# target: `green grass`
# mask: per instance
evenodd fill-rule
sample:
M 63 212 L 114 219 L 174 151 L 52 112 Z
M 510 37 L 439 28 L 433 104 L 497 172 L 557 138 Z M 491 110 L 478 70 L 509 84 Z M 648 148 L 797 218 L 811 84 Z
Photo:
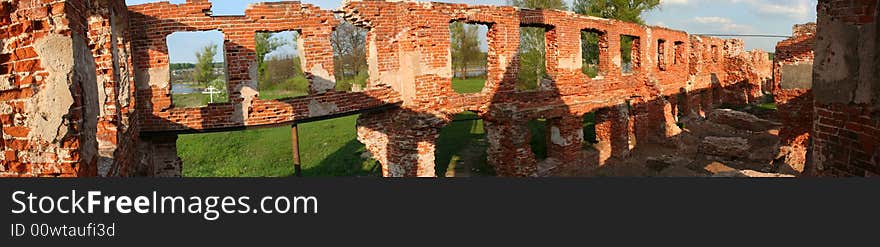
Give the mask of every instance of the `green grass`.
M 591 78 L 595 78 L 596 77 L 599 75 L 598 66 L 593 64 L 583 63 L 582 68 L 582 72 L 586 75 Z
M 301 75 L 279 82 L 263 81 L 259 82 L 259 89 L 260 99 L 270 100 L 295 97 L 308 95 L 309 83 L 307 79 Z
M 183 175 L 189 177 L 281 177 L 293 175 L 290 127 L 203 134 L 180 135 L 178 141 L 178 153 L 184 162 Z M 303 172 L 305 176 L 373 176 L 378 174 L 377 162 L 373 160 L 362 160 L 361 155 L 365 150 L 365 146 L 356 140 L 355 122 L 358 116 L 347 117 L 299 125 L 298 129 Z
M 593 144 L 598 143 L 595 126 L 595 113 L 589 113 L 584 116 L 583 120 L 584 146 L 590 146 Z
M 546 137 L 547 129 L 547 121 L 543 119 L 540 119 L 531 121 L 528 123 L 531 134 L 530 147 L 538 160 L 545 159 L 547 156 L 547 141 Z M 587 148 L 598 142 L 597 140 L 595 126 L 595 113 L 589 113 L 584 116 L 583 121 L 583 126 L 584 140 L 583 147 Z
M 472 78 L 464 79 L 454 78 L 452 81 L 452 87 L 455 92 L 460 93 L 477 93 L 482 92 L 485 85 L 486 79 L 484 78 Z
M 435 156 L 435 169 L 438 177 L 444 176 L 450 163 L 460 159 L 459 153 L 465 148 L 484 139 L 486 135 L 482 120 L 476 120 L 472 121 L 465 121 L 453 122 L 441 130 L 440 135 L 436 144 L 437 148 Z M 476 164 L 472 166 L 478 169 L 480 175 L 494 175 L 494 171 L 486 162 L 486 151 L 483 147 L 482 150 L 476 150 L 482 155 Z M 471 112 L 467 112 L 456 115 L 456 119 L 462 120 L 479 118 L 476 114 Z
M 530 145 L 536 159 L 539 160 L 545 159 L 547 156 L 547 141 L 546 137 L 547 129 L 547 124 L 546 120 L 542 119 L 533 120 L 528 123 L 528 125 L 531 135 Z
M 190 94 L 172 94 L 172 100 L 174 107 L 181 108 L 190 107 L 194 107 L 207 106 L 210 101 L 210 96 L 206 94 L 196 93 Z M 228 102 L 228 96 L 224 93 L 222 94 L 214 94 L 214 103 Z
M 204 134 L 179 135 L 178 143 L 178 154 L 184 162 L 183 175 L 189 177 L 284 177 L 293 175 L 290 127 L 285 127 Z M 364 160 L 360 157 L 365 151 L 364 145 L 357 141 L 355 125 L 357 116 L 345 117 L 299 125 L 300 155 L 305 176 L 378 176 L 380 172 L 378 161 L 373 160 Z M 436 163 L 437 176 L 443 176 L 450 163 L 462 158 L 458 155 L 468 147 L 486 148 L 480 145 L 470 145 L 487 138 L 482 120 L 453 122 L 443 129 L 437 142 Z M 528 123 L 532 136 L 530 144 L 538 159 L 546 159 L 546 120 L 536 120 Z M 477 164 L 472 164 L 479 175 L 490 176 L 494 175 L 493 169 L 486 163 L 485 150 L 475 150 L 482 155 Z M 592 113 L 584 117 L 584 131 L 586 143 L 595 142 L 595 132 Z M 456 119 L 472 119 L 477 118 L 476 114 L 467 112 L 457 115 Z
M 770 103 L 765 103 L 757 104 L 757 107 L 761 109 L 770 110 L 778 110 L 777 107 L 777 105 L 773 102 L 768 102 Z

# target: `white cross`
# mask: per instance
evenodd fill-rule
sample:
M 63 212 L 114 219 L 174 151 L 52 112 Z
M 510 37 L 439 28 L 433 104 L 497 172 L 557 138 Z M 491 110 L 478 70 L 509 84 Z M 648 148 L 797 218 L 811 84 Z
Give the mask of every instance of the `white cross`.
M 201 93 L 204 94 L 209 94 L 210 96 L 210 103 L 214 103 L 213 100 L 213 95 L 222 93 L 221 91 L 212 86 L 209 86 L 206 90 Z

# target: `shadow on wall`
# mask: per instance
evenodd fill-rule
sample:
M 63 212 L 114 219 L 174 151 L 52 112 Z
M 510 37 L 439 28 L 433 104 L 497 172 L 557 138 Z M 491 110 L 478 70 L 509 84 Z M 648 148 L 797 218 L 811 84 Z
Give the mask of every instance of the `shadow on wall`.
M 465 111 L 474 111 L 484 121 L 488 142 L 487 161 L 499 176 L 543 176 L 565 174 L 583 175 L 594 169 L 609 169 L 623 164 L 632 153 L 659 145 L 679 145 L 679 129 L 676 125 L 676 115 L 703 115 L 720 104 L 748 103 L 751 84 L 748 80 L 723 86 L 717 75 L 711 73 L 709 87 L 677 94 L 663 95 L 659 86 L 651 83 L 647 70 L 650 66 L 641 66 L 634 72 L 613 81 L 588 80 L 573 86 L 571 71 L 581 74 L 579 69 L 562 68 L 557 57 L 560 34 L 552 28 L 545 33 L 548 79 L 542 82 L 538 90 L 522 91 L 515 89 L 520 60 L 513 49 L 495 42 L 504 41 L 512 43 L 519 39 L 509 39 L 524 22 L 516 21 L 515 25 L 495 23 L 489 25 L 489 77 L 482 93 L 462 95 L 454 93 L 450 83 L 452 75 L 444 76 L 442 71 L 405 76 L 398 74 L 398 82 L 380 81 L 387 78 L 371 73 L 371 89 L 388 88 L 387 84 L 412 83 L 419 88 L 413 101 L 402 106 L 362 113 L 358 121 L 358 138 L 381 164 L 384 176 L 435 176 L 435 151 L 441 128 L 450 124 L 456 114 Z M 143 132 L 141 160 L 153 165 L 142 166 L 131 175 L 159 176 L 179 175 L 181 162 L 176 153 L 176 133 Z M 603 85 L 593 85 L 588 83 L 618 83 L 616 90 L 631 90 L 626 97 L 609 98 L 602 102 L 578 103 L 587 105 L 572 105 L 571 96 L 560 93 L 574 89 L 561 87 L 577 87 L 589 93 L 599 93 Z M 174 129 L 198 131 L 151 114 L 157 110 L 153 98 L 158 89 L 139 89 L 140 112 L 148 115 L 145 121 L 166 121 L 152 124 L 165 125 Z M 234 97 L 231 103 L 214 104 L 193 110 L 191 116 L 230 116 L 234 112 L 254 112 L 254 104 L 247 107 Z M 531 136 L 528 121 L 546 118 L 547 158 L 539 161 L 529 145 Z M 404 49 L 431 54 L 430 47 L 418 45 L 423 39 L 409 37 L 395 42 L 398 47 L 388 48 L 374 42 L 367 56 L 376 55 L 378 47 L 401 56 Z M 306 109 L 308 100 L 355 96 L 331 91 L 325 93 L 267 102 L 286 105 L 294 109 Z M 572 112 L 595 112 L 598 144 L 583 148 L 583 116 Z M 211 128 L 217 123 L 229 119 L 200 117 L 197 124 L 209 130 L 228 131 L 246 127 Z M 543 22 L 545 12 L 529 10 L 504 18 L 527 19 L 531 22 Z M 601 53 L 600 66 L 606 71 L 621 71 L 611 61 L 613 47 Z M 255 52 L 228 39 L 224 43 L 227 53 L 235 51 L 246 56 Z M 384 40 L 377 35 L 396 35 L 385 30 L 369 30 L 368 40 Z M 411 32 L 427 32 L 440 27 L 448 34 L 448 23 L 435 26 L 425 26 Z M 444 56 L 432 56 L 418 61 L 434 59 L 435 68 L 447 64 Z M 172 22 L 132 13 L 145 23 Z M 356 144 L 350 143 L 330 157 L 346 155 Z M 369 98 L 367 102 L 384 103 L 388 100 L 361 93 L 357 95 Z M 400 7 L 407 3 L 356 2 L 350 4 L 393 4 Z M 187 30 L 196 28 L 177 22 L 169 24 Z M 401 57 L 400 74 L 410 69 Z M 347 16 L 354 23 L 365 26 L 356 16 Z M 647 61 L 651 53 L 641 51 L 641 59 Z M 370 64 L 372 73 L 380 62 L 373 60 Z M 294 122 L 280 122 L 276 125 L 289 125 Z M 559 84 L 561 77 L 570 83 Z M 649 50 L 643 43 L 639 49 Z M 414 62 L 408 66 L 423 66 Z M 515 13 L 513 8 L 502 9 Z M 689 114 L 676 114 L 677 110 Z M 682 71 L 688 66 L 682 63 Z M 372 11 L 365 7 L 362 12 Z

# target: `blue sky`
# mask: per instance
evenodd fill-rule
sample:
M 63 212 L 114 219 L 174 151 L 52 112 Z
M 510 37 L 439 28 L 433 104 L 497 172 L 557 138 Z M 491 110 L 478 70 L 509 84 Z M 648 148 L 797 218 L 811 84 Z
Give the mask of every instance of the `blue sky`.
M 644 15 L 647 24 L 662 26 L 685 31 L 690 33 L 753 34 L 791 35 L 791 26 L 796 24 L 815 21 L 817 0 L 662 0 L 661 7 Z M 176 44 L 171 54 L 172 62 L 185 61 L 194 61 L 194 51 L 208 43 L 222 44 L 222 39 L 220 34 L 206 35 L 181 35 L 177 37 L 169 37 L 169 43 Z M 272 0 L 215 0 L 213 8 L 214 15 L 241 15 L 248 4 L 256 2 L 276 2 Z M 743 38 L 746 44 L 746 49 L 762 49 L 766 51 L 774 51 L 776 43 L 782 38 Z M 300 2 L 314 4 L 325 9 L 336 9 L 342 0 L 301 0 Z M 435 0 L 441 2 L 449 2 L 475 4 L 504 5 L 505 0 Z M 159 1 L 153 0 L 125 0 L 130 5 Z M 172 3 L 181 3 L 185 0 L 171 0 Z M 284 52 L 293 52 L 290 48 Z M 564 0 L 570 4 L 572 0 Z M 223 59 L 218 56 L 217 60 Z

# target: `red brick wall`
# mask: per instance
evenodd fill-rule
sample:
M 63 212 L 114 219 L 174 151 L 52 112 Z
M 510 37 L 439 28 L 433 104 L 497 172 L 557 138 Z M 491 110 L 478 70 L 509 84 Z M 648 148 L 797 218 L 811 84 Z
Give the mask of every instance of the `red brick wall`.
M 726 99 L 732 104 L 747 103 L 749 90 L 760 92 L 760 80 L 752 65 L 753 58 L 742 52 L 742 43 L 706 37 L 692 37 L 683 32 L 616 21 L 576 15 L 569 12 L 545 10 L 520 10 L 510 7 L 433 3 L 354 1 L 342 7 L 349 19 L 370 28 L 368 58 L 371 68 L 371 85 L 387 84 L 402 94 L 403 108 L 386 117 L 411 120 L 384 123 L 379 128 L 367 123 L 359 128 L 360 139 L 372 152 L 390 156 L 384 163 L 386 176 L 432 176 L 434 160 L 420 158 L 434 153 L 434 134 L 449 122 L 453 115 L 465 111 L 474 111 L 485 119 L 489 145 L 488 151 L 489 161 L 500 175 L 511 176 L 536 175 L 537 162 L 529 147 L 528 120 L 548 119 L 548 158 L 564 162 L 576 159 L 581 154 L 582 134 L 577 123 L 584 114 L 603 109 L 612 109 L 600 112 L 599 134 L 601 142 L 608 146 L 620 146 L 611 140 L 623 140 L 623 147 L 604 150 L 608 152 L 626 152 L 639 142 L 658 141 L 676 135 L 675 116 L 670 98 L 675 99 L 683 89 L 697 106 L 688 108 L 700 112 L 723 102 L 722 95 L 738 91 L 744 100 Z M 448 25 L 452 21 L 486 24 L 489 28 L 488 80 L 482 93 L 460 94 L 452 91 Z M 515 87 L 520 26 L 546 26 L 547 68 L 551 81 L 536 91 L 518 91 Z M 605 35 L 600 51 L 600 77 L 590 78 L 581 72 L 580 31 L 585 29 L 597 30 Z M 621 74 L 619 40 L 621 35 L 639 36 L 636 61 L 641 65 L 631 74 Z M 661 70 L 658 64 L 658 39 L 665 40 L 666 51 L 673 50 L 675 42 L 680 42 L 680 64 L 672 64 L 674 52 L 664 52 L 666 71 Z M 625 105 L 627 101 L 633 102 L 632 113 L 615 114 L 630 111 Z M 716 45 L 715 54 L 710 54 L 711 45 Z M 763 64 L 769 68 L 765 52 Z
M 807 150 L 810 144 L 810 133 L 813 127 L 814 114 L 812 93 L 810 87 L 802 88 L 783 88 L 781 84 L 782 80 L 782 67 L 786 65 L 812 64 L 814 59 L 813 48 L 815 44 L 816 27 L 815 23 L 794 26 L 792 37 L 782 41 L 777 44 L 773 67 L 775 76 L 772 90 L 778 110 L 779 121 L 783 124 L 779 134 L 781 151 L 784 156 L 783 164 L 787 167 L 780 168 L 787 172 L 804 173 L 807 162 Z
M 880 26 L 877 15 L 880 10 L 877 0 L 861 0 L 857 1 L 820 1 L 818 8 L 818 26 L 816 42 L 813 89 L 815 101 L 815 114 L 813 130 L 812 160 L 816 174 L 823 176 L 877 176 L 880 172 L 880 112 L 880 78 L 877 65 L 880 40 L 877 35 L 877 30 Z
M 399 102 L 396 93 L 384 87 L 373 87 L 361 93 L 337 92 L 315 81 L 336 80 L 332 78 L 333 64 L 332 48 L 329 40 L 331 32 L 338 22 L 330 11 L 320 9 L 312 5 L 295 2 L 263 3 L 251 5 L 244 16 L 224 16 L 216 17 L 209 14 L 211 3 L 206 0 L 190 0 L 183 4 L 172 4 L 165 2 L 151 3 L 129 7 L 134 40 L 132 44 L 133 62 L 137 69 L 138 99 L 143 131 L 199 130 L 286 123 L 307 118 L 371 108 Z M 167 77 L 154 76 L 158 73 L 166 75 L 169 63 L 166 37 L 174 32 L 218 30 L 224 34 L 224 48 L 230 103 L 217 103 L 204 107 L 182 108 L 172 108 L 171 87 Z M 310 89 L 312 96 L 286 100 L 261 100 L 258 95 L 256 79 L 250 76 L 256 72 L 255 57 L 255 36 L 257 32 L 275 32 L 288 30 L 299 31 L 302 45 L 303 68 L 312 83 Z M 324 111 L 309 110 L 315 107 L 334 110 Z
M 760 53 L 744 53 L 740 41 L 692 36 L 677 30 L 576 15 L 569 12 L 455 4 L 406 2 L 362 1 L 348 2 L 341 8 L 347 20 L 369 29 L 366 49 L 371 80 L 365 92 L 339 92 L 332 89 L 333 62 L 329 36 L 338 21 L 326 10 L 295 2 L 252 4 L 243 16 L 211 16 L 208 0 L 188 0 L 186 4 L 152 3 L 122 9 L 122 1 L 100 1 L 87 5 L 85 0 L 57 1 L 58 8 L 42 2 L 18 1 L 0 6 L 0 26 L 5 29 L 0 67 L 11 86 L 0 91 L 3 125 L 4 175 L 179 176 L 180 159 L 176 157 L 175 135 L 181 131 L 201 131 L 282 124 L 401 103 L 401 107 L 362 115 L 358 122 L 359 138 L 382 164 L 385 176 L 434 176 L 435 140 L 457 112 L 474 111 L 485 119 L 489 138 L 489 161 L 502 176 L 535 176 L 538 162 L 529 147 L 528 121 L 548 118 L 548 160 L 575 166 L 582 152 L 581 116 L 598 111 L 598 128 L 602 157 L 623 157 L 641 143 L 666 141 L 680 132 L 675 124 L 678 108 L 699 115 L 720 104 L 738 104 L 750 102 L 760 90 Z M 166 37 L 173 32 L 215 30 L 223 32 L 230 102 L 192 108 L 171 108 Z M 32 86 L 45 87 L 45 75 L 37 58 L 27 52 L 30 43 L 49 32 L 71 37 L 74 78 L 67 82 L 73 103 L 58 117 L 71 130 L 62 139 L 42 143 L 19 124 L 39 110 L 27 109 L 36 96 Z M 301 33 L 303 66 L 311 83 L 309 96 L 280 100 L 261 100 L 253 74 L 255 70 L 254 39 L 256 32 L 296 30 Z M 448 25 L 455 20 L 489 25 L 488 79 L 483 93 L 461 94 L 452 91 Z M 531 92 L 516 90 L 520 26 L 546 26 L 547 69 L 550 79 Z M 600 77 L 590 78 L 581 72 L 580 30 L 597 30 L 604 34 L 600 48 Z M 621 74 L 620 35 L 637 36 L 634 72 Z M 69 25 L 48 28 L 39 16 L 51 15 L 68 19 Z M 33 158 L 46 156 L 49 165 L 33 165 Z M 678 95 L 684 92 L 687 96 L 680 102 Z M 664 47 L 656 47 L 662 38 Z
M 0 65 L 0 80 L 3 84 L 0 94 L 4 95 L 1 100 L 3 137 L 2 145 L 3 159 L 0 176 L 119 176 L 119 168 L 131 163 L 138 131 L 131 117 L 134 109 L 133 87 L 127 74 L 129 70 L 127 29 L 128 13 L 123 0 L 92 1 L 70 0 L 65 1 L 3 1 L 0 5 Z
M 62 1 L 0 1 L 0 69 L 0 121 L 2 125 L 0 176 L 75 176 L 87 173 L 96 164 L 93 156 L 84 154 L 83 150 L 91 148 L 84 145 L 83 137 L 79 135 L 83 128 L 80 81 L 66 78 L 66 74 L 74 72 L 74 66 L 53 67 L 61 60 L 72 63 L 74 36 L 81 39 L 84 35 L 75 28 L 82 24 L 75 4 Z M 46 61 L 53 56 L 66 56 L 53 61 Z M 60 44 L 61 48 L 45 54 Z
M 128 176 L 134 162 L 135 145 L 138 141 L 139 127 L 135 112 L 134 87 L 131 68 L 129 22 L 128 11 L 124 1 L 111 0 L 94 2 L 89 9 L 90 16 L 88 26 L 89 45 L 92 49 L 92 55 L 95 61 L 97 90 L 99 91 L 97 137 L 100 158 L 97 169 L 97 175 L 102 176 Z

